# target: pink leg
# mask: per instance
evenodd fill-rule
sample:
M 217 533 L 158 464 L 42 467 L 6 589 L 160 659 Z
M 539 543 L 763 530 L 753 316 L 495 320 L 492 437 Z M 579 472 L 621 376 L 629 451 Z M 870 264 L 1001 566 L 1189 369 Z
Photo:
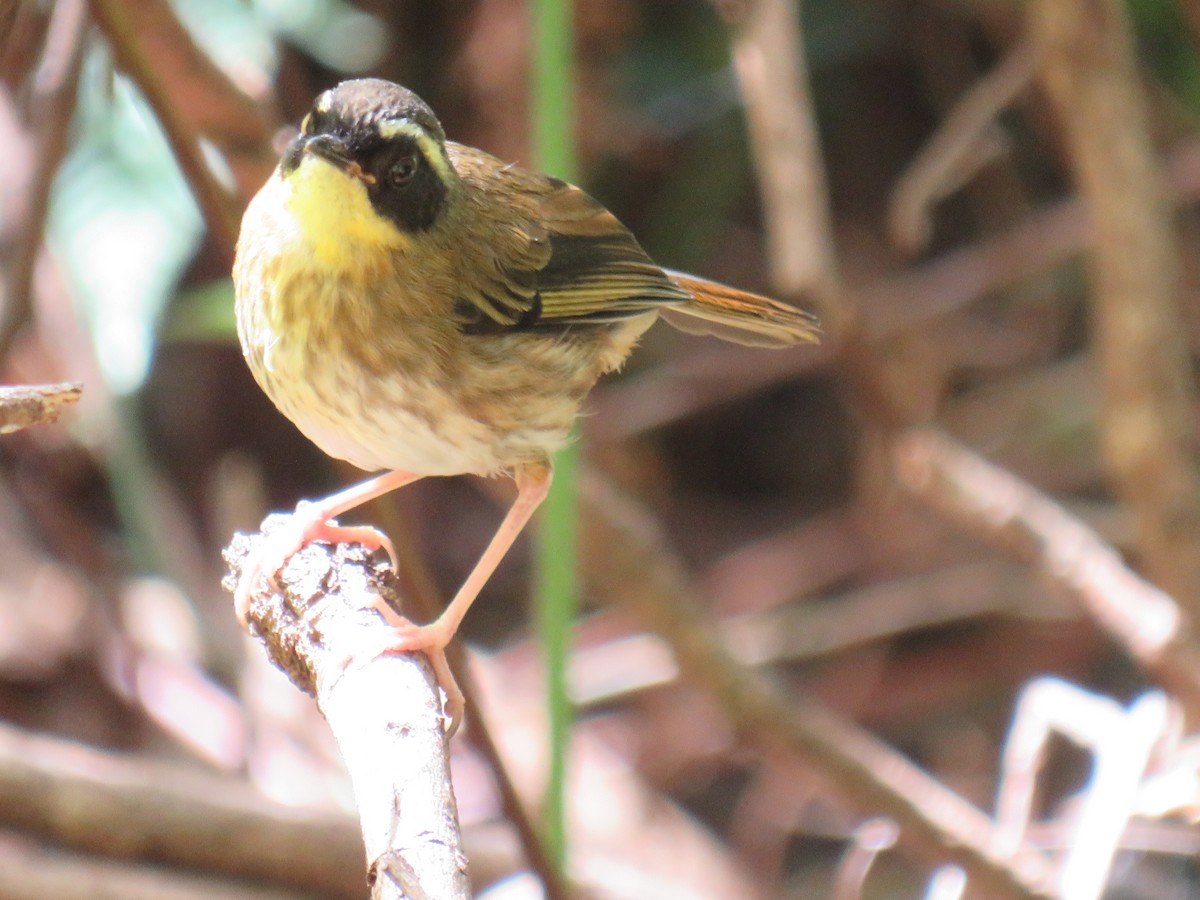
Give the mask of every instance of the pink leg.
M 468 610 L 547 494 L 551 480 L 550 469 L 540 467 L 534 471 L 524 470 L 517 474 L 518 496 L 480 559 L 445 611 L 433 622 L 423 626 L 410 625 L 397 629 L 396 650 L 413 650 L 447 646 Z
M 245 625 L 251 594 L 261 575 L 273 583 L 277 573 L 291 556 L 306 544 L 316 540 L 363 543 L 375 549 L 385 549 L 394 564 L 395 556 L 394 549 L 387 537 L 375 529 L 365 526 L 339 526 L 328 520 L 422 477 L 405 471 L 391 471 L 377 476 L 320 501 L 300 504 L 289 523 L 268 536 L 253 559 L 247 561 L 235 592 L 235 610 L 240 621 Z
M 447 710 L 451 719 L 448 736 L 456 731 L 462 716 L 463 699 L 446 663 L 444 651 L 470 607 L 545 497 L 550 487 L 552 473 L 549 468 L 540 466 L 517 471 L 515 478 L 518 488 L 518 495 L 482 556 L 445 611 L 434 621 L 426 625 L 417 625 L 405 620 L 390 609 L 380 611 L 392 626 L 394 632 L 380 652 L 401 652 L 424 651 L 429 657 L 440 682 L 447 695 Z

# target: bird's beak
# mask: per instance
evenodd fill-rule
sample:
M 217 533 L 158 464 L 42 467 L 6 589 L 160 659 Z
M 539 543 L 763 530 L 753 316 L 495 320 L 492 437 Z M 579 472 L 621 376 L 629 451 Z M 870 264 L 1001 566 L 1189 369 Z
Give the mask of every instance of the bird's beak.
M 344 141 L 331 135 L 321 134 L 303 140 L 302 151 L 313 155 L 333 165 L 351 176 L 369 184 L 373 184 L 376 178 L 363 170 L 359 164 L 350 158 L 348 149 Z

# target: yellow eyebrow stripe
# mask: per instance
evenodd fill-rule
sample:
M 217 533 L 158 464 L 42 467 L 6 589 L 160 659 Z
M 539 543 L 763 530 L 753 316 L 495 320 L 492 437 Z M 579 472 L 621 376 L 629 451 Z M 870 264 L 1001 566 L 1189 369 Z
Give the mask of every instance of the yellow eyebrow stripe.
M 377 122 L 377 130 L 380 136 L 386 140 L 390 140 L 400 136 L 406 136 L 414 140 L 431 166 L 435 169 L 445 183 L 451 172 L 442 144 L 430 135 L 426 129 L 418 123 L 406 118 L 399 119 L 385 119 Z

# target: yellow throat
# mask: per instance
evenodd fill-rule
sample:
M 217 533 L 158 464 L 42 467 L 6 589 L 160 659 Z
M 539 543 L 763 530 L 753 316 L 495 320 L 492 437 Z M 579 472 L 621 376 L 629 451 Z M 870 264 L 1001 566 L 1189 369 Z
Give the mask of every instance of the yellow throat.
M 279 199 L 291 214 L 298 238 L 321 267 L 344 272 L 356 269 L 372 269 L 375 259 L 406 247 L 410 239 L 394 224 L 374 210 L 363 182 L 323 160 L 306 154 L 296 169 L 286 174 L 277 171 L 273 178 L 278 181 Z

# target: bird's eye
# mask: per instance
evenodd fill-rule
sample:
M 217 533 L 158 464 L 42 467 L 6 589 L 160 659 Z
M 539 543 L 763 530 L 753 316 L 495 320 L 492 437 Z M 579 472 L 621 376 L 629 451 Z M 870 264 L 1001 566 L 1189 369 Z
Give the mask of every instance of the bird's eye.
M 403 187 L 410 183 L 416 175 L 419 167 L 420 156 L 417 152 L 413 151 L 402 155 L 393 163 L 388 171 L 388 182 L 394 187 Z

